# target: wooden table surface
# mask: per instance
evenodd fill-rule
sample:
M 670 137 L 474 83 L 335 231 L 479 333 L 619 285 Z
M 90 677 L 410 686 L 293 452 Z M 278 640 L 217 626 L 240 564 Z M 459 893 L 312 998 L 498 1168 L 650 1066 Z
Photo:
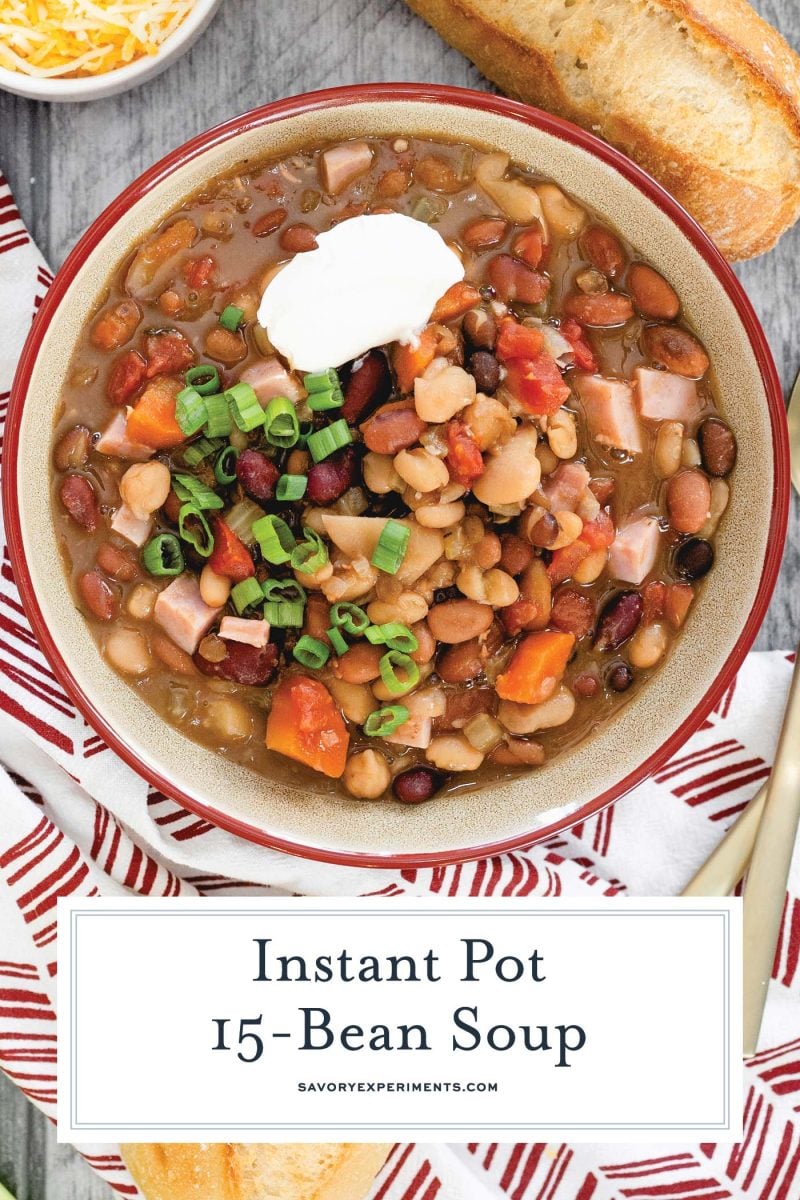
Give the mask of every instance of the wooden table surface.
M 52 267 L 57 267 L 86 226 L 122 188 L 167 151 L 221 120 L 279 97 L 342 83 L 397 80 L 447 83 L 485 89 L 489 86 L 470 63 L 448 47 L 398 0 L 227 0 L 201 41 L 162 76 L 131 93 L 90 104 L 47 106 L 0 93 L 0 160 L 30 230 Z M 0 1074 L 0 1179 L 22 1200 L 106 1200 L 110 1193 L 70 1147 L 56 1147 L 53 1129 Z M 740 266 L 739 272 L 765 328 L 787 392 L 800 366 L 796 296 L 800 282 L 800 225 L 768 256 Z M 757 644 L 762 649 L 787 647 L 800 634 L 800 503 L 794 498 L 788 550 L 779 586 Z M 794 0 L 756 0 L 756 6 L 796 47 L 800 47 L 800 10 Z

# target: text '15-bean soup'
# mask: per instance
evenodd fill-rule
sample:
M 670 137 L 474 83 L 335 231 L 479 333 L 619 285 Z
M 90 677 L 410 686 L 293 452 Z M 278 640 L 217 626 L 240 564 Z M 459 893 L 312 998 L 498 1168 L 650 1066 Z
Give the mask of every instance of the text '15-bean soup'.
M 414 803 L 541 765 L 599 728 L 664 660 L 714 559 L 713 536 L 728 499 L 737 441 L 716 406 L 707 353 L 682 318 L 680 298 L 669 282 L 602 220 L 550 182 L 495 151 L 401 136 L 328 145 L 213 179 L 128 254 L 76 346 L 54 434 L 53 504 L 71 587 L 105 659 L 171 726 L 266 776 L 303 786 L 340 787 L 354 798 Z

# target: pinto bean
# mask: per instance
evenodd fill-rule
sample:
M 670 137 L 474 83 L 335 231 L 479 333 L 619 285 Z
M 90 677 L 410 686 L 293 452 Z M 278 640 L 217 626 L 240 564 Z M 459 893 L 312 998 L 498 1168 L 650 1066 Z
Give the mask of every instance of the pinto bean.
M 62 504 L 69 515 L 75 522 L 89 532 L 93 532 L 98 528 L 100 521 L 100 512 L 97 498 L 91 483 L 83 476 L 75 474 L 67 474 L 62 481 L 59 490 L 59 494 Z
M 312 466 L 308 472 L 307 498 L 313 504 L 328 505 L 341 497 L 353 484 L 355 475 L 357 456 L 354 446 L 348 446 L 339 453 Z
M 654 268 L 644 263 L 639 262 L 632 264 L 627 277 L 627 285 L 636 308 L 642 316 L 657 320 L 672 320 L 677 316 L 680 308 L 680 302 L 677 294 L 668 282 Z
M 119 597 L 117 592 L 103 575 L 94 569 L 81 575 L 78 581 L 78 589 L 82 599 L 91 612 L 93 616 L 102 621 L 110 621 L 115 618 L 119 610 Z
M 576 675 L 572 681 L 572 690 L 579 697 L 583 699 L 591 699 L 599 692 L 600 686 L 600 678 L 592 671 L 587 671 Z
M 687 331 L 675 325 L 660 325 L 648 326 L 644 331 L 643 342 L 645 351 L 652 360 L 673 372 L 689 378 L 701 378 L 709 368 L 709 357 L 698 341 Z
M 327 632 L 331 625 L 330 604 L 320 592 L 311 592 L 308 596 L 304 612 L 303 633 L 329 644 Z
M 395 168 L 387 171 L 379 178 L 376 187 L 376 194 L 383 198 L 396 198 L 402 195 L 407 191 L 410 184 L 410 175 L 404 170 Z
M 553 599 L 550 623 L 563 632 L 572 634 L 579 640 L 591 633 L 594 628 L 596 613 L 595 601 L 589 594 L 574 588 L 561 588 Z
M 560 535 L 561 531 L 558 522 L 553 514 L 549 512 L 543 512 L 537 517 L 534 510 L 529 510 L 523 519 L 522 526 L 522 531 L 532 545 L 542 548 L 551 548 Z
M 286 228 L 280 235 L 279 242 L 282 249 L 291 253 L 302 253 L 317 249 L 317 235 L 315 230 L 306 223 L 297 223 Z
M 458 644 L 479 636 L 490 628 L 493 620 L 493 611 L 490 605 L 484 604 L 468 599 L 456 599 L 433 605 L 428 614 L 428 623 L 433 636 L 439 641 L 448 644 Z
M 126 299 L 101 314 L 98 318 L 91 332 L 90 339 L 93 345 L 106 351 L 118 348 L 130 340 L 142 317 L 141 309 L 134 300 Z
M 500 367 L 498 361 L 493 354 L 485 350 L 480 350 L 473 353 L 468 360 L 467 369 L 474 377 L 477 390 L 485 395 L 492 395 L 496 390 L 500 381 Z
M 709 474 L 716 477 L 723 477 L 728 475 L 735 465 L 737 454 L 737 445 L 735 436 L 727 424 L 719 418 L 709 417 L 701 424 L 697 435 L 704 467 Z
M 333 667 L 334 675 L 348 683 L 366 683 L 374 681 L 380 677 L 380 661 L 384 651 L 383 647 L 366 642 L 357 642 L 345 654 L 340 657 Z
M 472 309 L 466 313 L 462 322 L 462 330 L 466 338 L 474 347 L 489 350 L 494 347 L 497 334 L 497 327 L 494 319 L 485 309 Z
M 502 569 L 512 576 L 518 576 L 533 562 L 533 551 L 530 544 L 515 534 L 503 534 L 501 538 L 501 555 L 499 564 Z
M 137 565 L 124 551 L 110 542 L 104 542 L 98 548 L 96 555 L 96 565 L 108 575 L 120 582 L 130 582 L 136 578 L 139 573 Z
M 411 625 L 412 633 L 416 636 L 418 643 L 417 649 L 411 653 L 411 659 L 421 665 L 427 663 L 433 658 L 436 650 L 436 641 L 424 619 Z
M 276 208 L 264 214 L 254 222 L 251 228 L 251 233 L 256 237 L 265 237 L 277 231 L 287 218 L 287 210 L 281 206 Z
M 496 694 L 493 688 L 484 687 L 466 689 L 448 690 L 445 695 L 445 712 L 437 721 L 437 728 L 442 730 L 461 729 L 475 716 L 481 713 L 490 713 L 494 706 Z
M 531 739 L 516 737 L 509 737 L 492 751 L 489 758 L 492 763 L 505 766 L 516 766 L 525 765 L 532 766 L 541 765 L 545 760 L 545 751 L 541 744 Z
M 603 294 L 579 294 L 573 293 L 567 296 L 563 305 L 565 313 L 586 325 L 600 327 L 612 327 L 622 325 L 634 316 L 633 306 L 629 297 L 616 293 Z
M 476 637 L 462 643 L 450 646 L 440 655 L 436 669 L 439 676 L 445 683 L 465 683 L 477 678 L 484 670 L 485 661 L 480 640 Z
M 581 239 L 581 246 L 585 257 L 589 259 L 593 266 L 610 278 L 614 278 L 622 272 L 625 262 L 625 256 L 619 239 L 608 229 L 602 226 L 593 225 L 586 230 Z
M 498 299 L 506 303 L 518 302 L 528 304 L 538 304 L 546 298 L 550 289 L 550 279 L 545 275 L 530 268 L 524 263 L 510 255 L 503 254 L 495 256 L 489 261 L 487 271 L 488 280 Z
M 596 636 L 593 643 L 595 648 L 604 651 L 615 650 L 631 637 L 639 625 L 643 610 L 643 599 L 638 591 L 629 590 L 618 593 L 610 599 L 603 609 L 598 623 Z
M 413 403 L 401 401 L 382 406 L 366 423 L 360 426 L 367 448 L 375 453 L 393 455 L 417 442 L 426 428 L 426 424 L 417 414 Z
M 498 245 L 505 237 L 508 231 L 508 223 L 500 217 L 480 217 L 468 223 L 461 232 L 461 240 L 468 248 L 478 252 Z
M 226 655 L 221 660 L 212 662 L 207 659 L 198 651 L 193 658 L 194 663 L 204 675 L 228 680 L 246 686 L 265 686 L 274 675 L 278 664 L 278 647 L 272 642 L 263 647 L 258 647 L 235 641 L 225 641 Z
M 91 446 L 91 435 L 89 429 L 81 425 L 76 425 L 62 436 L 55 447 L 53 455 L 54 464 L 57 470 L 64 471 L 70 469 L 79 469 L 87 464 Z
M 380 350 L 372 349 L 354 364 L 344 391 L 344 403 L 339 415 L 351 425 L 356 424 L 377 406 L 385 403 L 391 394 L 392 386 L 391 372 L 385 356 Z
M 522 631 L 531 631 L 544 628 L 549 622 L 551 610 L 551 585 L 544 562 L 540 559 L 534 559 L 532 563 L 525 569 L 520 579 L 520 597 L 501 611 L 503 625 L 509 635 L 513 636 Z
M 392 790 L 396 799 L 402 803 L 413 804 L 421 803 L 430 799 L 446 782 L 447 776 L 442 772 L 430 767 L 420 765 L 409 769 L 397 775 L 392 785 Z
M 151 638 L 151 648 L 163 664 L 176 674 L 195 675 L 195 667 L 191 657 L 172 642 L 171 639 L 161 634 L 154 634 Z
M 211 328 L 206 335 L 204 345 L 204 351 L 207 356 L 227 365 L 235 364 L 243 359 L 247 352 L 247 346 L 243 334 L 239 331 L 230 331 L 218 325 Z
M 671 525 L 678 532 L 689 534 L 697 533 L 701 529 L 709 515 L 711 500 L 711 489 L 708 479 L 701 470 L 692 469 L 679 472 L 668 481 L 666 492 L 666 502 Z
M 678 574 L 689 580 L 696 580 L 705 576 L 710 570 L 714 562 L 714 550 L 710 543 L 701 538 L 692 538 L 678 547 L 675 557 L 675 564 Z

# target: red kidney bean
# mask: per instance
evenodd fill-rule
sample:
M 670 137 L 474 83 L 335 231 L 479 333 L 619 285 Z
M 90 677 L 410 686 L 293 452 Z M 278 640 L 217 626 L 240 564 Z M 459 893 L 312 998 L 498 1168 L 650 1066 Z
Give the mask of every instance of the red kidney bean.
M 129 582 L 137 578 L 139 573 L 137 565 L 124 551 L 110 542 L 104 542 L 98 548 L 96 555 L 96 565 L 111 577 L 121 582 Z
M 698 439 L 704 467 L 709 474 L 716 477 L 723 477 L 729 474 L 735 464 L 737 456 L 737 442 L 734 434 L 724 421 L 715 417 L 710 417 L 703 422 L 698 431 Z
M 711 489 L 708 479 L 702 471 L 695 469 L 680 471 L 668 481 L 666 492 L 666 503 L 671 526 L 679 532 L 689 534 L 697 533 L 703 526 L 709 515 L 711 500 Z
M 376 453 L 393 455 L 417 442 L 427 426 L 418 416 L 413 405 L 406 401 L 383 405 L 367 422 L 360 426 L 367 448 Z
M 689 378 L 701 378 L 709 368 L 709 360 L 705 351 L 698 341 L 685 330 L 673 325 L 654 325 L 646 328 L 643 335 L 644 350 L 652 360 L 673 372 Z
M 500 217 L 480 217 L 468 223 L 461 232 L 461 240 L 469 248 L 476 251 L 484 250 L 499 244 L 504 238 L 508 230 L 507 222 Z
M 595 603 L 590 595 L 573 588 L 563 588 L 554 595 L 552 605 L 550 623 L 563 632 L 573 634 L 578 640 L 588 635 L 594 628 L 596 613 Z
M 72 519 L 89 532 L 93 532 L 97 529 L 100 522 L 100 511 L 94 490 L 88 479 L 80 475 L 71 474 L 64 477 L 60 486 L 59 493 L 62 504 Z
M 498 361 L 492 353 L 484 350 L 480 350 L 473 353 L 468 360 L 467 368 L 470 374 L 475 378 L 477 390 L 486 395 L 493 395 L 500 382 L 500 367 Z
M 586 699 L 590 699 L 597 695 L 600 688 L 600 681 L 597 675 L 590 671 L 586 671 L 576 676 L 572 681 L 571 687 L 573 692 L 581 698 Z
M 344 391 L 344 403 L 339 415 L 351 425 L 357 424 L 374 408 L 386 402 L 391 394 L 392 386 L 391 372 L 385 356 L 381 351 L 373 349 L 354 363 Z
M 413 804 L 421 803 L 430 799 L 446 782 L 447 776 L 431 767 L 421 765 L 409 769 L 397 775 L 392 783 L 392 790 L 396 799 L 402 803 Z
M 278 648 L 272 641 L 262 648 L 234 641 L 225 641 L 227 655 L 219 661 L 212 662 L 202 656 L 198 650 L 192 660 L 202 673 L 208 676 L 225 679 L 246 686 L 264 686 L 269 683 L 275 673 L 278 663 Z
M 613 666 L 609 671 L 607 675 L 607 682 L 610 688 L 616 692 L 621 693 L 627 690 L 633 682 L 634 677 L 631 669 L 627 664 L 619 663 Z
M 322 505 L 331 504 L 346 492 L 353 485 L 357 458 L 355 448 L 349 445 L 339 453 L 312 466 L 308 472 L 307 499 L 312 503 Z
M 281 207 L 277 207 L 256 220 L 251 229 L 252 234 L 257 237 L 262 237 L 267 236 L 275 232 L 283 223 L 286 219 L 287 215 L 287 210 Z
M 605 606 L 600 617 L 594 642 L 594 648 L 605 651 L 615 650 L 632 636 L 640 622 L 643 610 L 643 601 L 639 592 L 630 590 L 617 593 Z
M 77 469 L 85 466 L 88 460 L 91 444 L 91 435 L 89 429 L 81 425 L 77 425 L 65 433 L 61 438 L 54 449 L 53 457 L 55 468 L 63 472 L 70 468 Z
M 620 274 L 625 264 L 625 255 L 618 238 L 609 230 L 601 226 L 591 226 L 585 233 L 581 241 L 583 252 L 595 268 L 607 276 L 613 278 Z
M 489 282 L 493 288 L 498 299 L 507 303 L 516 301 L 529 304 L 537 304 L 546 298 L 550 289 L 550 279 L 545 275 L 530 268 L 524 263 L 510 255 L 502 254 L 494 257 L 488 263 L 487 274 Z
M 680 302 L 677 294 L 671 286 L 655 269 L 644 263 L 639 262 L 632 265 L 627 275 L 627 285 L 635 305 L 640 314 L 650 319 L 663 320 L 672 320 L 677 316 L 680 308 Z
M 147 335 L 144 340 L 144 353 L 147 360 L 146 377 L 152 378 L 160 374 L 175 374 L 183 371 L 194 363 L 195 353 L 190 343 L 179 330 L 168 330 Z
M 130 350 L 119 356 L 112 365 L 106 384 L 106 395 L 110 403 L 116 406 L 121 406 L 127 403 L 135 394 L 144 382 L 146 377 L 147 365 L 143 357 L 138 352 Z
M 264 501 L 273 499 L 277 482 L 280 477 L 279 470 L 267 455 L 257 450 L 246 449 L 239 455 L 236 466 L 237 478 L 246 492 L 255 500 Z
M 633 306 L 629 297 L 616 293 L 609 292 L 602 294 L 579 294 L 573 293 L 567 296 L 563 305 L 565 313 L 586 325 L 600 327 L 610 327 L 622 325 L 634 315 Z
M 78 581 L 78 589 L 82 599 L 93 615 L 98 619 L 104 621 L 110 621 L 118 615 L 119 607 L 119 599 L 118 594 L 106 578 L 97 571 L 93 570 L 82 574 Z
M 692 538 L 679 546 L 675 555 L 675 564 L 678 574 L 687 579 L 696 580 L 706 575 L 714 564 L 714 550 L 709 542 L 700 538 Z
M 288 227 L 282 232 L 279 241 L 281 248 L 291 253 L 302 253 L 317 249 L 317 238 L 316 231 L 306 223 L 298 223 Z

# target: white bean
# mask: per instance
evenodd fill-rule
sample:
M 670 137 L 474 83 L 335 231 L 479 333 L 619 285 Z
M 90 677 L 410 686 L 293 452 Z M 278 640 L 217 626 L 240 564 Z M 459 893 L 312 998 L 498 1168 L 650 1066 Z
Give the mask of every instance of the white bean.
M 207 564 L 203 568 L 200 576 L 199 585 L 201 597 L 205 604 L 213 608 L 221 607 L 227 603 L 231 589 L 231 581 L 225 577 L 218 574 Z
M 106 656 L 114 667 L 123 673 L 138 676 L 146 674 L 152 668 L 152 660 L 147 640 L 143 633 L 137 630 L 121 627 L 113 630 L 107 639 L 105 645 Z
M 663 656 L 666 650 L 667 642 L 667 636 L 664 627 L 658 623 L 654 623 L 639 628 L 631 639 L 628 649 L 628 654 L 631 665 L 639 669 L 647 669 L 654 666 Z
M 149 462 L 133 464 L 121 478 L 119 486 L 120 495 L 123 501 L 138 519 L 145 520 L 165 503 L 171 487 L 171 477 L 169 469 L 161 462 L 154 460 Z
M 433 738 L 426 752 L 426 759 L 442 770 L 457 772 L 478 770 L 485 756 L 470 743 L 466 737 L 460 734 L 448 734 L 438 736 Z
M 449 474 L 446 464 L 423 448 L 401 450 L 394 458 L 393 465 L 400 478 L 416 491 L 425 494 L 444 487 L 449 483 Z
M 575 712 L 576 703 L 573 694 L 563 685 L 551 698 L 537 705 L 520 704 L 512 701 L 502 700 L 498 709 L 498 720 L 512 733 L 522 735 L 532 733 L 541 729 L 557 727 L 567 722 Z

